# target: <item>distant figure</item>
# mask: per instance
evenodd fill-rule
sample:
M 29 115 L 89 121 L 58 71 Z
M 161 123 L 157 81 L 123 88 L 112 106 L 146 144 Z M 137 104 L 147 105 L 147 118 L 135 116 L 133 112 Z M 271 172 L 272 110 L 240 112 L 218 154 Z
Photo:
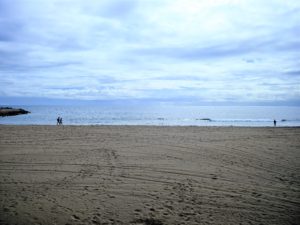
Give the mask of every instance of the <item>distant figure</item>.
M 274 118 L 274 127 L 276 127 L 276 124 L 277 122 Z
M 59 124 L 62 125 L 63 123 L 62 117 L 60 117 L 60 119 Z
M 60 117 L 58 117 L 57 120 L 57 125 L 61 124 L 60 123 Z

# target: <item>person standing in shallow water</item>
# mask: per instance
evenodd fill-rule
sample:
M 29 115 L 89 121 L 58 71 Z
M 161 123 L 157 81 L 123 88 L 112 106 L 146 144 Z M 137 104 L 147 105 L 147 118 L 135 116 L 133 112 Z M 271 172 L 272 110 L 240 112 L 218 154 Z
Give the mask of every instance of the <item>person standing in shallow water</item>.
M 274 118 L 273 124 L 274 122 L 274 127 L 276 127 L 276 123 L 277 123 L 275 119 Z

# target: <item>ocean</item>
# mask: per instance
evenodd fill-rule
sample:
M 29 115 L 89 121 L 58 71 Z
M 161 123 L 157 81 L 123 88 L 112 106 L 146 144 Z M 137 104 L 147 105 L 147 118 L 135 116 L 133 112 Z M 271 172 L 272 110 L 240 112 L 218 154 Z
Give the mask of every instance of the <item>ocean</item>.
M 158 125 L 171 126 L 175 125 L 184 126 L 247 126 L 264 127 L 273 126 L 273 120 L 276 119 L 278 126 L 300 126 L 300 107 L 278 106 L 201 106 L 179 105 L 166 105 L 162 104 L 156 105 L 153 104 L 140 106 L 136 105 L 122 106 L 30 106 L 12 106 L 18 108 L 22 108 L 31 112 L 30 114 L 7 117 L 0 117 L 0 124 L 29 125 L 55 125 L 57 116 L 63 117 L 63 124 L 68 125 Z

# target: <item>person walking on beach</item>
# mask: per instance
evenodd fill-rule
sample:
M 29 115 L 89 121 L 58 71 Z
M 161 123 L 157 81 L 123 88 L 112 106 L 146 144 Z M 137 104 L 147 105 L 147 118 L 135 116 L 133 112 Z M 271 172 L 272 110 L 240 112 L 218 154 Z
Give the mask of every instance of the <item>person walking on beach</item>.
M 60 117 L 60 119 L 59 124 L 62 125 L 63 123 L 62 117 Z
M 277 120 L 276 122 L 275 118 L 273 122 L 274 123 L 274 127 L 276 127 Z
M 60 123 L 60 117 L 58 117 L 57 120 L 57 125 L 61 124 Z

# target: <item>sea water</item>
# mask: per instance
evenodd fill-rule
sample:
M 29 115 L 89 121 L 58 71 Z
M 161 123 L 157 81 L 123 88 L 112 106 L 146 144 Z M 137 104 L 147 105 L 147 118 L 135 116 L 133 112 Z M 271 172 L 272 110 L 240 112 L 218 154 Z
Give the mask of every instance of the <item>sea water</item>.
M 185 126 L 183 125 L 194 126 L 273 126 L 273 120 L 276 119 L 278 126 L 300 126 L 300 107 L 278 106 L 201 106 L 179 105 L 153 105 L 146 106 L 133 105 L 125 106 L 36 106 L 12 106 L 18 108 L 22 108 L 31 112 L 30 114 L 6 117 L 0 117 L 0 124 L 33 125 L 55 125 L 57 116 L 63 117 L 63 124 L 70 125 L 164 125 L 169 126 L 174 125 Z

